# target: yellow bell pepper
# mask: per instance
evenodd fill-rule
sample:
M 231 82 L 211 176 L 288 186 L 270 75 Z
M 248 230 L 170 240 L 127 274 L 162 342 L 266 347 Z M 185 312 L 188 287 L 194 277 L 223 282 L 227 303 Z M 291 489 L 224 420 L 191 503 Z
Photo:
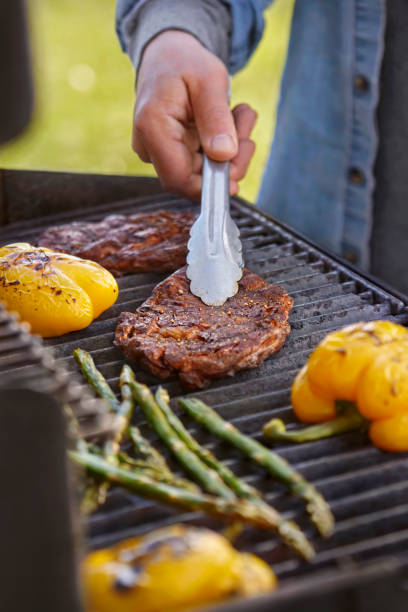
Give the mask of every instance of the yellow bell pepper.
M 370 420 L 369 434 L 372 441 L 376 446 L 385 450 L 395 452 L 401 452 L 408 451 L 408 340 L 402 340 L 391 343 L 384 348 L 379 356 L 369 365 L 362 378 L 358 389 L 357 404 L 359 411 L 365 418 Z
M 328 335 L 310 356 L 308 362 L 297 375 L 292 386 L 291 399 L 294 412 L 301 421 L 321 424 L 301 430 L 287 431 L 281 419 L 273 419 L 264 426 L 264 435 L 271 440 L 278 441 L 305 442 L 360 428 L 368 428 L 371 440 L 378 448 L 392 452 L 408 451 L 408 329 L 389 321 L 376 321 L 368 323 L 358 323 Z
M 116 301 L 118 294 L 118 286 L 113 276 L 99 264 L 73 256 L 55 252 L 46 248 L 37 248 L 27 243 L 17 243 L 0 248 L 0 301 L 4 302 L 9 310 L 16 311 L 22 320 L 30 324 L 32 332 L 44 337 L 57 336 L 87 327 L 91 322 Z
M 291 393 L 291 399 L 293 408 L 297 416 L 301 421 L 309 423 L 318 423 L 327 421 L 336 417 L 335 403 L 329 393 L 324 391 L 316 390 L 308 375 L 308 367 L 306 364 L 299 372 L 293 383 Z
M 408 412 L 403 412 L 387 419 L 372 422 L 369 431 L 370 438 L 374 445 L 383 450 L 393 452 L 408 452 Z
M 373 322 L 353 324 L 328 335 L 319 345 L 310 356 L 308 362 L 308 378 L 315 388 L 327 396 L 343 400 L 356 401 L 358 383 L 360 374 L 370 361 L 382 348 L 387 343 L 407 336 L 407 329 L 390 321 L 373 321 Z
M 357 396 L 357 404 L 362 415 L 368 419 L 379 420 L 389 418 L 403 411 L 408 412 L 408 339 L 390 343 L 384 347 L 380 353 L 366 369 L 360 381 Z
M 140 538 L 129 539 L 111 548 L 91 553 L 84 561 L 82 569 L 86 608 L 87 612 L 169 612 L 188 609 L 223 599 L 234 594 L 253 595 L 273 590 L 276 586 L 276 577 L 266 563 L 252 555 L 238 553 L 224 537 L 210 530 L 180 525 L 175 525 L 154 531 Z

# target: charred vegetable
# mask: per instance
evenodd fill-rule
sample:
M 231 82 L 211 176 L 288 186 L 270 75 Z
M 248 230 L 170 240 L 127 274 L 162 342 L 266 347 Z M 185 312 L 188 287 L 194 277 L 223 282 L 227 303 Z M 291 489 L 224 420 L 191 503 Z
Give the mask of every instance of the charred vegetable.
M 98 369 L 97 369 L 92 357 L 88 352 L 80 348 L 78 348 L 73 351 L 73 355 L 84 377 L 93 388 L 99 396 L 107 401 L 112 412 L 117 413 L 121 404 L 103 376 Z M 130 406 L 130 411 L 132 410 L 132 406 Z
M 235 496 L 231 489 L 226 485 L 215 470 L 206 466 L 200 458 L 193 452 L 188 447 L 177 434 L 173 428 L 169 423 L 160 408 L 157 404 L 149 388 L 145 385 L 133 381 L 130 386 L 132 391 L 149 423 L 161 439 L 168 447 L 188 473 L 208 492 L 215 495 L 219 495 L 225 499 L 234 500 Z
M 370 438 L 378 448 L 393 452 L 408 451 L 408 330 L 390 321 L 375 321 L 368 323 L 358 323 L 328 335 L 312 354 L 307 363 L 298 374 L 293 384 L 291 398 L 294 411 L 301 421 L 319 424 L 302 430 L 287 431 L 281 420 L 274 419 L 264 426 L 264 435 L 272 441 L 306 442 L 361 428 L 369 429 Z
M 146 498 L 166 503 L 170 505 L 191 511 L 202 511 L 210 515 L 229 521 L 239 520 L 248 524 L 275 531 L 276 527 L 276 519 L 273 515 L 269 517 L 262 513 L 249 501 L 242 499 L 229 500 L 219 497 L 208 495 L 169 485 L 146 476 L 143 470 L 131 470 L 109 463 L 102 457 L 88 452 L 74 451 L 69 451 L 69 455 L 73 461 L 87 469 L 91 474 L 104 477 L 112 483 L 118 484 Z
M 73 353 L 83 375 L 99 396 L 106 400 L 115 416 L 112 424 L 113 436 L 107 440 L 98 454 L 111 464 L 138 468 L 139 473 L 163 483 L 187 489 L 193 491 L 198 491 L 197 487 L 191 482 L 185 479 L 176 477 L 168 466 L 164 458 L 142 435 L 138 428 L 129 424 L 134 408 L 134 401 L 130 385 L 135 380 L 133 372 L 127 365 L 123 366 L 120 376 L 120 383 L 122 402 L 118 400 L 106 380 L 96 366 L 90 354 L 85 350 L 78 348 Z M 110 481 L 92 483 L 86 490 L 82 504 L 83 511 L 88 514 L 105 502 Z M 142 459 L 134 460 L 125 453 L 120 456 L 120 443 L 125 433 L 127 433 L 132 442 L 136 452 Z M 82 446 L 80 450 L 88 450 Z M 95 449 L 91 449 L 94 454 Z
M 297 472 L 282 458 L 265 447 L 257 441 L 243 434 L 230 423 L 225 421 L 212 409 L 198 399 L 183 398 L 179 400 L 182 407 L 197 421 L 223 440 L 227 441 L 239 449 L 252 460 L 262 466 L 273 476 L 281 481 L 296 495 L 302 498 L 306 503 L 307 510 L 320 533 L 325 536 L 331 535 L 334 527 L 334 521 L 333 516 L 327 503 L 319 492 Z
M 393 341 L 408 338 L 408 333 L 407 329 L 390 321 L 374 321 L 354 324 L 328 335 L 313 352 L 308 361 L 308 378 L 313 387 L 324 396 L 341 400 L 356 401 L 360 376 L 363 371 L 382 350 L 384 346 Z
M 98 480 L 105 478 L 105 482 L 96 482 L 93 487 L 88 488 L 85 499 L 88 510 L 103 502 L 110 483 L 115 482 L 144 496 L 192 510 L 201 509 L 205 512 L 230 520 L 236 520 L 277 531 L 285 543 L 293 548 L 306 559 L 314 557 L 314 549 L 295 522 L 285 520 L 277 511 L 262 500 L 258 491 L 237 477 L 210 452 L 198 444 L 171 410 L 168 396 L 164 389 L 159 388 L 155 399 L 148 387 L 136 382 L 133 372 L 127 365 L 123 367 L 120 379 L 122 403 L 118 402 L 115 395 L 87 352 L 77 348 L 74 354 L 84 375 L 100 396 L 106 399 L 115 415 L 115 435 L 102 449 L 82 446 L 71 457 L 85 468 Z M 163 457 L 142 435 L 136 427 L 127 425 L 133 410 L 133 396 L 137 399 L 148 421 L 184 467 L 206 491 L 218 497 L 204 496 L 193 483 L 185 479 L 176 477 L 171 471 Z M 133 442 L 136 451 L 140 458 L 134 459 L 119 449 L 120 439 L 125 429 Z M 236 495 L 245 499 L 238 500 Z
M 9 310 L 17 311 L 22 319 L 30 324 L 32 332 L 45 337 L 57 336 L 87 327 L 91 322 L 116 301 L 118 294 L 118 286 L 113 276 L 98 264 L 72 256 L 54 252 L 45 248 L 38 248 L 26 243 L 17 243 L 0 248 L 0 300 L 5 302 Z
M 210 530 L 180 525 L 175 525 L 146 534 L 144 537 L 127 540 L 112 548 L 91 553 L 84 561 L 82 571 L 87 609 L 91 611 L 104 612 L 171 612 L 221 600 L 234 595 L 250 596 L 267 592 L 275 589 L 278 581 L 268 565 L 254 555 L 238 553 L 224 537 Z
M 302 556 L 306 559 L 312 559 L 315 553 L 312 546 L 296 523 L 284 519 L 275 509 L 270 506 L 263 500 L 259 491 L 246 483 L 246 481 L 239 478 L 226 466 L 218 460 L 214 454 L 206 448 L 200 445 L 191 435 L 180 420 L 171 409 L 169 403 L 169 397 L 167 391 L 160 386 L 156 393 L 156 400 L 158 405 L 177 434 L 190 450 L 196 454 L 205 464 L 216 471 L 230 488 L 234 491 L 237 496 L 249 500 L 258 507 L 259 512 L 264 512 L 266 516 L 275 521 L 276 525 L 276 530 L 287 545 L 293 548 Z
M 120 403 L 105 379 L 96 367 L 91 355 L 83 349 L 77 348 L 73 354 L 84 376 L 100 396 L 107 401 L 110 407 L 111 411 L 115 413 L 112 425 L 112 436 L 104 444 L 102 453 L 106 460 L 114 464 L 118 463 L 117 453 L 119 452 L 121 440 L 129 424 L 133 412 L 134 406 L 132 399 L 126 399 Z M 105 502 L 107 493 L 109 486 L 108 482 L 93 484 L 86 492 L 82 505 L 84 512 L 88 514 L 94 510 Z M 121 385 L 126 384 L 128 379 L 128 373 L 124 365 L 121 374 Z

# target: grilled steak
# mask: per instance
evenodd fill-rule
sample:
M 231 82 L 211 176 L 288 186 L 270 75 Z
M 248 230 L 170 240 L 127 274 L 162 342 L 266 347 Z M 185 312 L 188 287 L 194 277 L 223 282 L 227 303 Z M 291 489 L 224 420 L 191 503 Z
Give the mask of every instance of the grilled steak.
M 65 225 L 48 228 L 39 238 L 38 244 L 61 252 L 72 254 L 97 262 L 117 276 L 125 273 L 148 272 L 170 272 L 184 265 L 190 228 L 194 219 L 191 214 L 161 210 L 150 213 L 136 213 L 128 216 L 122 215 L 111 215 L 98 222 L 75 222 Z
M 292 298 L 279 286 L 267 283 L 260 277 L 246 269 L 239 284 L 239 292 L 221 307 L 207 306 L 190 293 L 184 267 L 156 286 L 150 298 L 133 313 L 124 312 L 119 316 L 115 337 L 115 345 L 121 348 L 127 357 L 163 379 L 177 372 L 181 382 L 188 389 L 205 387 L 211 380 L 235 374 L 239 370 L 256 367 L 283 345 L 290 331 L 288 316 L 293 304 Z

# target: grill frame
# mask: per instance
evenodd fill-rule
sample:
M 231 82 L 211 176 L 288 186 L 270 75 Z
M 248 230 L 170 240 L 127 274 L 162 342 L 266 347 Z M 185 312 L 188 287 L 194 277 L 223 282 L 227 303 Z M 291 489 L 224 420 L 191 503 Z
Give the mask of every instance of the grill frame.
M 307 285 L 314 279 L 324 278 L 326 282 L 326 296 L 321 298 L 319 303 L 323 304 L 332 300 L 341 302 L 341 298 L 348 295 L 348 301 L 353 317 L 358 305 L 352 296 L 358 296 L 365 305 L 371 307 L 371 313 L 374 318 L 376 305 L 380 314 L 385 311 L 383 305 L 389 303 L 390 316 L 396 317 L 399 322 L 408 323 L 408 299 L 396 291 L 391 290 L 368 275 L 358 271 L 340 258 L 323 250 L 297 232 L 256 209 L 239 198 L 235 198 L 235 209 L 267 229 L 268 235 L 277 234 L 283 242 L 280 246 L 276 243 L 265 253 L 266 261 L 277 254 L 291 252 L 292 263 L 299 264 L 296 269 L 300 272 L 309 270 L 310 274 L 305 286 L 297 289 L 292 289 L 300 283 L 295 276 L 282 285 L 286 286 L 289 294 L 295 293 L 299 298 L 303 295 L 303 308 L 310 310 L 308 320 L 313 327 L 313 318 L 316 319 L 316 331 L 312 331 L 311 338 L 302 341 L 302 319 L 294 320 L 293 331 L 288 342 L 292 342 L 295 349 L 291 368 L 288 372 L 287 383 L 306 355 L 328 329 L 326 323 L 330 314 L 321 311 L 323 307 L 316 307 L 320 314 L 313 315 L 313 302 L 306 300 L 314 290 Z M 272 610 L 295 610 L 301 601 L 305 611 L 316 610 L 316 596 L 322 607 L 331 602 L 327 610 L 351 610 L 350 605 L 353 600 L 356 610 L 365 609 L 359 600 L 366 596 L 355 594 L 369 592 L 382 576 L 383 589 L 389 588 L 390 592 L 387 602 L 391 602 L 390 597 L 394 597 L 396 607 L 400 603 L 395 594 L 400 587 L 394 586 L 403 584 L 406 579 L 408 563 L 408 554 L 403 551 L 394 552 L 395 548 L 391 542 L 385 554 L 380 554 L 364 561 L 364 551 L 359 551 L 363 556 L 363 560 L 352 561 L 346 556 L 340 557 L 340 567 L 316 563 L 310 570 L 300 575 L 297 569 L 301 563 L 289 555 L 283 555 L 280 573 L 283 577 L 281 589 L 276 594 L 248 602 L 238 602 L 224 604 L 211 609 L 224 612 L 231 610 L 249 610 L 253 611 Z M 273 366 L 262 366 L 256 371 L 252 371 L 248 374 L 243 373 L 236 376 L 230 385 L 221 380 L 203 392 L 194 394 L 205 398 L 215 396 L 219 389 L 238 387 L 234 392 L 221 406 L 221 412 L 228 417 L 234 412 L 233 421 L 245 429 L 248 429 L 248 421 L 253 417 L 257 422 L 266 421 L 268 410 L 286 417 L 290 416 L 286 405 L 282 406 L 282 395 L 287 394 L 287 388 L 268 394 L 268 384 L 276 384 L 275 378 L 281 377 L 280 372 L 273 374 Z M 339 484 L 346 493 L 353 477 L 348 478 L 345 472 L 337 481 L 336 462 L 340 463 L 343 457 L 351 465 L 354 460 L 363 464 L 360 468 L 362 481 L 366 478 L 371 479 L 375 477 L 377 451 L 369 449 L 366 443 L 362 448 L 362 440 L 360 434 L 349 434 L 347 438 L 350 448 L 349 457 L 340 443 L 334 440 L 323 443 L 315 443 L 314 455 L 308 461 L 308 454 L 305 447 L 276 447 L 284 456 L 296 458 L 295 464 L 302 471 L 306 471 L 307 476 L 312 473 L 311 479 L 319 484 L 328 480 L 331 490 Z M 38 220 L 44 228 L 64 218 L 68 221 L 75 218 L 107 214 L 108 209 L 126 209 L 130 206 L 137 208 L 143 203 L 156 208 L 163 206 L 161 202 L 163 196 L 171 207 L 177 208 L 176 203 L 181 200 L 160 194 L 157 183 L 136 178 L 131 179 L 127 178 L 125 199 L 111 203 L 107 202 L 78 213 L 72 199 L 80 185 L 76 189 L 71 185 L 66 211 L 48 216 L 39 215 Z M 76 176 L 67 174 L 57 177 L 58 173 L 41 173 L 42 188 L 36 185 L 34 189 L 39 199 L 43 189 L 48 201 L 46 212 L 54 213 L 58 193 L 62 193 L 66 181 L 75 181 Z M 106 517 L 100 512 L 91 522 L 91 529 L 94 533 L 92 538 L 94 546 L 100 546 L 128 535 L 135 534 L 138 530 L 133 527 L 127 532 L 123 530 L 119 533 L 115 530 L 107 538 Z M 232 456 L 231 464 L 240 472 L 251 471 L 255 473 L 254 480 L 263 486 L 270 487 L 258 470 L 251 468 L 233 452 L 222 445 L 214 445 L 202 431 L 194 427 L 194 433 L 198 433 L 201 440 L 215 446 L 221 458 Z M 110 517 L 107 522 L 114 520 L 122 521 L 124 515 L 128 512 L 128 522 L 137 512 L 146 514 L 154 507 L 163 519 L 173 523 L 181 517 L 180 516 L 148 502 L 142 502 L 139 508 L 131 506 L 116 518 Z M 37 224 L 37 219 L 29 221 L 20 220 L 0 228 L 0 244 L 6 243 L 7 237 L 23 236 L 28 226 L 32 227 Z M 258 386 L 258 393 L 255 400 L 257 406 L 255 414 L 246 419 L 244 413 L 245 407 L 242 395 L 249 382 L 255 382 Z M 43 343 L 54 348 L 57 363 L 70 371 L 74 369 L 71 359 L 68 355 L 68 349 L 61 350 L 57 348 L 62 342 L 50 340 Z M 142 281 L 141 289 L 136 291 L 138 297 L 129 301 L 135 303 L 148 295 L 152 285 L 164 276 L 154 278 L 150 275 L 137 275 Z M 399 500 L 397 508 L 408 505 L 408 488 L 401 477 L 402 493 L 399 493 L 399 481 L 393 483 L 389 493 Z M 288 510 L 288 503 L 278 486 L 276 494 L 269 488 L 269 499 L 278 503 L 283 510 Z M 76 336 L 71 334 L 69 349 L 84 342 L 88 342 L 88 332 L 79 332 Z M 388 471 L 397 465 L 406 468 L 408 464 L 405 458 L 385 460 L 381 463 Z M 8 218 L 13 218 L 13 187 L 8 187 L 7 195 Z M 125 293 L 134 291 L 131 286 L 133 275 L 120 279 Z M 105 329 L 103 316 L 92 326 L 96 334 Z M 117 177 L 105 177 L 104 185 L 110 184 L 110 193 L 114 192 Z M 107 513 L 115 510 L 118 493 L 114 491 L 109 502 L 111 509 Z M 102 188 L 96 184 L 93 193 L 93 203 L 97 202 Z M 335 476 L 328 475 L 321 477 L 325 472 L 323 463 L 330 464 Z M 346 508 L 348 501 L 334 498 L 336 508 Z M 330 294 L 332 284 L 344 288 L 344 293 Z M 378 514 L 378 524 L 382 526 L 387 517 L 381 516 L 381 510 L 375 510 L 373 514 Z M 47 188 L 50 184 L 48 174 L 52 175 L 52 185 L 60 185 L 52 194 Z M 113 371 L 108 362 L 104 362 L 102 370 L 109 375 Z M 278 364 L 282 352 L 281 352 L 266 363 Z M 92 186 L 92 178 L 85 175 L 79 178 L 79 183 L 83 180 Z M 171 382 L 168 386 L 175 393 L 179 392 L 176 382 Z M 24 175 L 26 182 L 33 178 L 33 174 L 20 172 L 19 176 Z M 197 523 L 203 522 L 198 516 L 191 517 L 181 516 Z M 342 318 L 334 318 L 334 328 L 342 325 Z M 143 523 L 140 527 L 139 532 L 156 525 Z M 152 383 L 152 376 L 141 374 L 140 378 Z M 339 597 L 344 599 L 340 607 L 334 608 L 335 602 Z M 21 183 L 13 173 L 12 178 L 21 191 Z M 153 186 L 153 196 L 147 196 L 149 184 Z M 364 529 L 364 524 L 359 525 L 357 519 L 357 524 L 350 529 Z M 251 538 L 256 541 L 260 538 L 259 534 L 254 538 L 252 534 L 247 542 L 242 542 L 244 547 Z M 255 229 L 253 241 L 255 244 L 260 231 Z M 332 455 L 326 455 L 325 450 L 330 443 Z M 257 261 L 257 251 L 253 250 L 250 257 Z M 273 271 L 272 275 L 275 279 L 279 273 L 279 267 Z M 134 189 L 136 197 L 128 198 L 129 192 Z M 393 519 L 403 521 L 394 510 Z M 353 524 L 353 516 L 342 520 Z M 302 526 L 307 526 L 307 532 L 311 533 L 308 523 L 303 521 Z M 26 201 L 28 193 L 24 192 L 24 197 L 20 198 L 21 202 Z M 408 520 L 403 524 L 404 530 L 408 532 Z M 329 556 L 329 552 L 319 546 L 319 550 Z M 21 219 L 23 207 L 19 203 L 19 214 Z M 353 546 L 353 540 L 350 545 L 344 545 L 344 551 Z M 294 503 L 294 511 L 300 516 L 298 507 Z M 129 501 L 129 494 L 123 495 L 118 494 Z M 44 205 L 36 209 L 44 213 Z M 337 275 L 339 279 L 338 285 L 333 281 Z M 366 490 L 360 496 L 364 502 Z M 262 273 L 262 269 L 253 268 L 254 271 Z M 97 346 L 95 350 L 97 355 L 101 349 Z M 385 541 L 390 534 L 386 533 L 383 537 Z M 294 316 L 299 305 L 295 304 Z M 115 376 L 110 376 L 111 381 L 115 382 Z M 211 521 L 207 524 L 219 525 L 215 522 Z M 27 191 L 32 194 L 33 186 Z M 0 378 L 1 376 L 1 359 L 0 355 Z M 368 466 L 364 464 L 368 456 Z M 315 536 L 313 541 L 320 543 Z M 326 610 L 325 606 L 317 609 Z M 5 368 L 4 373 L 11 372 Z M 138 187 L 141 194 L 138 198 Z M 24 378 L 24 370 L 20 371 Z M 393 515 L 393 507 L 389 512 Z M 280 274 L 285 274 L 284 268 Z M 274 564 L 279 570 L 279 564 Z M 315 593 L 318 585 L 319 592 Z M 262 246 L 258 244 L 258 251 Z M 259 427 L 255 433 L 259 434 Z M 334 479 L 335 484 L 329 482 Z M 375 506 L 374 496 L 372 502 Z M 389 510 L 385 509 L 383 514 Z M 360 454 L 358 449 L 362 449 Z

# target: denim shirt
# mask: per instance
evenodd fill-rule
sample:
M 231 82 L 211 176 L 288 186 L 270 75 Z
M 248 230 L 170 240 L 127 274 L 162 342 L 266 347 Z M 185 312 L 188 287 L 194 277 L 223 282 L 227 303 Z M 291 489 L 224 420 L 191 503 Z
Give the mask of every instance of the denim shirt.
M 261 208 L 299 231 L 322 246 L 345 256 L 354 263 L 367 269 L 370 261 L 370 238 L 372 219 L 373 169 L 377 147 L 376 113 L 385 24 L 386 0 L 297 0 L 294 9 L 287 59 L 282 81 L 275 133 L 257 203 Z M 260 40 L 264 28 L 263 12 L 271 2 L 264 0 L 222 0 L 230 7 L 232 22 L 229 70 L 234 73 L 243 67 Z M 117 0 L 118 32 L 121 21 L 134 4 L 135 0 Z

